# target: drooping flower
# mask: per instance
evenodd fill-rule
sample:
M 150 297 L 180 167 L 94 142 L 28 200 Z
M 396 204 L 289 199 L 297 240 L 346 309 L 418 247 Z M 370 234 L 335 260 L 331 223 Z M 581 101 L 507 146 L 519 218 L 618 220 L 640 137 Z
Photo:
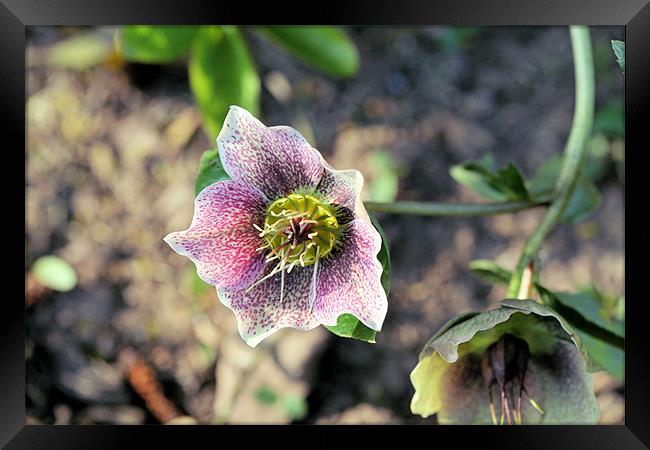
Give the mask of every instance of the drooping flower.
M 232 106 L 217 140 L 219 156 L 223 167 L 231 179 L 217 182 L 203 189 L 196 198 L 192 223 L 186 231 L 170 233 L 164 239 L 176 252 L 189 258 L 195 263 L 199 277 L 216 288 L 220 301 L 235 313 L 241 337 L 253 347 L 280 328 L 287 327 L 308 330 L 322 324 L 334 327 L 340 314 L 352 314 L 369 328 L 380 331 L 387 309 L 387 298 L 381 284 L 382 267 L 377 258 L 381 245 L 381 237 L 373 226 L 360 198 L 363 178 L 358 170 L 334 170 L 297 130 L 286 126 L 267 127 L 241 107 Z
M 580 342 L 564 319 L 552 310 L 531 300 L 504 300 L 500 307 L 486 312 L 467 314 L 451 320 L 427 342 L 411 375 L 411 380 L 416 392 L 412 398 L 411 411 L 425 417 L 437 413 L 438 423 L 445 424 L 592 424 L 598 422 L 599 408 L 592 388 L 591 375 L 586 371 L 595 369 L 587 361 Z

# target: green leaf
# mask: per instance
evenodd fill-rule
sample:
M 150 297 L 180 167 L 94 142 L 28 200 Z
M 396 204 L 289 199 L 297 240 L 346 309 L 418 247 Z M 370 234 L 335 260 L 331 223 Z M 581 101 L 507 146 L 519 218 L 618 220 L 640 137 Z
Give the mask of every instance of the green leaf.
M 494 165 L 494 159 L 492 155 L 486 154 L 482 159 L 463 163 L 451 167 L 450 172 L 451 176 L 459 183 L 464 185 L 485 198 L 495 201 L 518 200 L 528 200 L 530 197 L 523 178 L 521 174 L 514 164 L 510 163 L 504 168 L 495 172 Z
M 122 31 L 123 54 L 126 60 L 142 63 L 166 63 L 175 61 L 185 55 L 200 27 L 192 26 L 139 26 L 124 26 Z
M 533 178 L 527 182 L 528 191 L 534 196 L 538 196 L 544 194 L 550 194 L 553 190 L 563 163 L 563 155 L 556 153 L 539 166 Z M 607 163 L 606 159 L 609 151 L 608 142 L 603 142 L 604 137 L 601 133 L 591 139 L 589 156 L 582 169 L 583 174 L 589 180 L 596 183 L 606 175 L 607 167 Z
M 202 154 L 199 165 L 199 169 L 197 177 L 195 181 L 195 196 L 199 194 L 204 188 L 218 181 L 227 180 L 230 178 L 223 168 L 217 149 L 210 149 L 212 150 L 207 150 Z
M 477 276 L 491 283 L 498 284 L 508 284 L 512 275 L 512 272 L 499 266 L 491 260 L 475 260 L 470 262 L 469 269 Z
M 497 186 L 507 193 L 509 199 L 514 200 L 525 200 L 530 198 L 523 178 L 520 172 L 514 164 L 509 163 L 505 168 L 497 172 L 498 182 Z
M 576 328 L 576 332 L 580 337 L 585 347 L 592 358 L 609 373 L 621 382 L 624 378 L 624 350 L 621 348 L 595 337 L 588 333 Z
M 591 301 L 577 300 L 572 296 L 579 296 L 584 294 L 571 294 L 554 292 L 546 289 L 540 285 L 536 285 L 546 304 L 556 310 L 571 325 L 574 332 L 579 339 L 586 353 L 586 358 L 590 371 L 606 370 L 618 377 L 621 373 L 621 368 L 617 366 L 617 360 L 623 357 L 618 354 L 624 352 L 623 322 L 614 323 L 610 321 L 611 329 L 604 328 L 598 318 L 599 312 L 594 314 L 595 310 Z
M 618 40 L 611 40 L 611 44 L 618 63 L 623 73 L 625 73 L 625 42 Z
M 334 27 L 318 26 L 264 26 L 260 31 L 273 42 L 291 53 L 303 62 L 318 70 L 335 77 L 351 77 L 357 73 L 359 66 L 359 54 L 355 45 L 343 30 Z
M 452 166 L 450 169 L 450 175 L 459 183 L 464 185 L 485 198 L 496 201 L 503 201 L 507 198 L 503 193 L 493 188 L 486 180 L 493 175 L 495 163 L 494 158 L 491 154 L 487 154 L 479 160 L 478 160 Z
M 568 204 L 561 217 L 561 221 L 569 226 L 585 219 L 589 214 L 600 206 L 602 200 L 601 195 L 594 183 L 585 176 L 581 176 L 573 194 Z
M 594 133 L 601 133 L 609 137 L 620 138 L 624 137 L 625 132 L 624 113 L 624 106 L 622 100 L 612 100 L 604 106 L 599 108 L 595 111 L 594 124 Z
M 528 190 L 534 195 L 552 192 L 558 177 L 563 161 L 563 155 L 555 154 L 542 163 L 538 168 L 532 180 L 528 181 Z
M 205 129 L 211 140 L 215 139 L 222 126 L 230 105 L 236 105 L 248 110 L 256 117 L 259 113 L 260 80 L 244 39 L 239 30 L 233 26 L 206 27 L 201 30 L 191 49 L 189 64 L 189 78 L 191 88 L 202 115 Z
M 600 175 L 602 162 L 596 156 L 587 162 L 589 163 L 585 167 L 584 172 L 579 179 L 574 192 L 561 218 L 562 222 L 569 225 L 574 224 L 584 219 L 601 204 L 601 195 L 594 183 L 589 175 L 595 178 Z M 534 177 L 528 184 L 528 188 L 533 195 L 552 192 L 560 172 L 563 161 L 563 155 L 554 155 L 541 165 L 538 169 Z
M 601 302 L 595 297 L 586 293 L 578 293 L 574 294 L 563 292 L 552 292 L 556 299 L 563 305 L 576 311 L 586 320 L 601 328 L 602 328 L 622 338 L 624 337 L 624 322 L 609 315 L 607 310 Z
M 365 325 L 358 319 L 354 315 L 345 313 L 338 317 L 336 326 L 332 326 L 322 325 L 327 329 L 338 336 L 360 340 L 371 343 L 376 343 L 376 331 L 371 329 Z
M 54 256 L 43 256 L 35 261 L 32 267 L 32 272 L 38 281 L 43 285 L 54 290 L 63 292 L 71 290 L 76 286 L 78 280 L 77 275 L 73 267 L 61 258 Z

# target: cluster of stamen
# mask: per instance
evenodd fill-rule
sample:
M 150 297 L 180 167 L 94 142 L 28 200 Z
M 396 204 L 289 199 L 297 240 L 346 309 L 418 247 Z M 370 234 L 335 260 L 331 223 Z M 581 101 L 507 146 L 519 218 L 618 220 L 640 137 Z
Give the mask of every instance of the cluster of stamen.
M 490 413 L 493 424 L 503 424 L 505 419 L 510 426 L 513 422 L 517 424 L 522 424 L 522 401 L 524 393 L 529 402 L 540 414 L 545 413 L 526 390 L 525 381 L 528 364 L 530 357 L 530 352 L 526 341 L 506 333 L 496 342 L 489 347 L 483 356 L 482 365 L 482 371 L 484 382 L 489 394 L 489 405 Z M 500 417 L 498 421 L 493 395 L 494 389 L 499 396 L 500 400 Z
M 249 289 L 280 272 L 281 276 L 281 287 L 280 300 L 283 298 L 285 270 L 288 274 L 297 266 L 303 267 L 314 266 L 312 280 L 312 297 L 315 297 L 315 284 L 319 260 L 327 256 L 335 248 L 339 232 L 339 225 L 332 207 L 324 203 L 314 196 L 309 194 L 291 194 L 273 202 L 267 210 L 265 221 L 263 227 L 254 225 L 259 232 L 259 236 L 265 238 L 265 244 L 256 250 L 267 253 L 265 260 L 268 264 L 277 260 L 276 266 L 266 275 L 255 283 Z

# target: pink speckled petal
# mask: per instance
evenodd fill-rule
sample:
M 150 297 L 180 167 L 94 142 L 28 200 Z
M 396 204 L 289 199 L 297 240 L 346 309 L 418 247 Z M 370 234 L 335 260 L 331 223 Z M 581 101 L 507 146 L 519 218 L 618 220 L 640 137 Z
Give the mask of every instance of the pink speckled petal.
M 176 252 L 189 258 L 196 264 L 198 274 L 204 281 L 210 284 L 230 289 L 242 288 L 251 284 L 263 269 L 263 255 L 256 249 L 264 243 L 253 226 L 263 224 L 265 205 L 262 193 L 240 181 L 227 180 L 218 182 L 207 187 L 196 197 L 194 215 L 190 227 L 185 231 L 170 233 L 164 239 Z
M 319 184 L 316 190 L 330 203 L 336 205 L 340 205 L 348 209 L 355 218 L 361 218 L 369 222 L 370 220 L 366 210 L 361 200 L 361 192 L 364 180 L 362 173 L 355 169 L 345 170 L 336 170 L 323 160 L 324 170 L 323 175 Z
M 336 325 L 338 317 L 345 313 L 351 313 L 367 326 L 377 331 L 381 329 L 388 308 L 387 297 L 381 283 L 382 266 L 377 258 L 381 245 L 381 238 L 377 230 L 369 223 L 364 220 L 357 219 L 349 223 L 340 253 L 333 254 L 321 261 L 317 284 L 317 298 L 314 308 L 314 314 L 321 323 L 332 326 Z
M 314 188 L 320 180 L 323 170 L 320 153 L 313 148 L 297 130 L 287 126 L 267 127 L 245 110 L 236 106 L 231 106 L 223 127 L 217 139 L 217 143 L 222 165 L 232 179 L 246 181 L 260 190 L 270 200 L 293 193 L 299 188 Z
M 263 340 L 281 328 L 291 327 L 303 330 L 312 329 L 319 325 L 311 310 L 309 301 L 313 270 L 313 266 L 304 268 L 300 267 L 294 268 L 291 273 L 285 273 L 285 282 L 283 299 L 280 303 L 281 277 L 279 273 L 252 288 L 249 292 L 245 290 L 233 291 L 217 288 L 218 295 L 222 303 L 228 307 L 234 312 L 237 319 L 240 335 L 251 347 L 255 347 Z M 272 267 L 269 263 L 265 272 L 268 273 Z

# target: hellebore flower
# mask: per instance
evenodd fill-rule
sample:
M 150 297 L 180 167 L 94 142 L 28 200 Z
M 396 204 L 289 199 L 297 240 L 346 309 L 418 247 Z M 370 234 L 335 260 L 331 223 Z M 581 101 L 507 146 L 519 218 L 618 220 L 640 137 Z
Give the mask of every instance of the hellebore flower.
M 451 320 L 427 342 L 419 357 L 419 362 L 411 374 L 411 381 L 416 390 L 411 403 L 411 411 L 424 417 L 436 413 L 440 424 L 595 424 L 599 417 L 599 408 L 592 389 L 591 375 L 585 371 L 595 368 L 587 365 L 581 344 L 566 322 L 552 310 L 531 300 L 504 300 L 500 307 L 486 312 L 467 314 Z
M 241 337 L 253 347 L 280 328 L 287 327 L 308 330 L 321 324 L 335 326 L 340 315 L 350 313 L 372 330 L 380 330 L 387 311 L 387 298 L 380 281 L 383 268 L 377 258 L 381 245 L 381 236 L 373 226 L 360 198 L 363 178 L 358 170 L 334 170 L 296 129 L 285 126 L 267 127 L 241 107 L 232 106 L 217 140 L 218 150 L 222 165 L 231 179 L 217 182 L 203 189 L 196 198 L 192 223 L 186 231 L 170 233 L 164 239 L 176 252 L 189 258 L 195 263 L 200 278 L 216 287 L 220 301 L 235 313 Z

